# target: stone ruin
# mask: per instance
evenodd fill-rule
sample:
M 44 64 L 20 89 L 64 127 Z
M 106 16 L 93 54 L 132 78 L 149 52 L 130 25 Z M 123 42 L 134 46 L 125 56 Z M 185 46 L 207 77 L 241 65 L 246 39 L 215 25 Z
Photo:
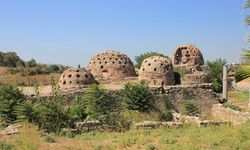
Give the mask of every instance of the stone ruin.
M 113 79 L 124 79 L 124 78 L 136 76 L 136 74 L 134 66 L 132 62 L 128 56 L 119 52 L 115 51 L 104 51 L 94 56 L 89 63 L 88 68 L 87 66 L 88 69 L 94 76 L 96 78 L 99 80 L 102 79 L 106 80 Z
M 178 68 L 182 68 L 185 69 L 191 73 L 192 73 L 196 71 L 201 71 L 201 66 L 204 65 L 204 60 L 202 54 L 198 48 L 193 45 L 184 45 L 186 46 L 181 46 L 177 47 L 174 53 L 173 59 L 173 63 L 174 67 Z
M 59 86 L 61 90 L 75 90 L 83 87 L 87 85 L 98 83 L 94 78 L 92 74 L 86 69 L 80 68 L 71 68 L 63 72 L 59 80 Z
M 184 45 L 186 46 L 181 46 L 177 47 L 174 53 L 173 60 L 174 58 L 173 62 L 174 68 L 178 70 L 179 69 L 183 70 L 188 74 L 184 74 L 182 78 L 179 80 L 181 80 L 181 84 L 188 85 L 192 84 L 207 83 L 208 81 L 208 74 L 203 71 L 202 70 L 202 66 L 204 65 L 204 61 L 203 56 L 199 49 L 193 45 Z
M 171 60 L 160 56 L 153 56 L 144 60 L 141 65 L 139 72 L 139 79 L 141 80 L 145 80 L 149 81 L 149 85 L 152 86 L 162 86 L 171 85 L 175 84 L 175 81 L 173 68 Z

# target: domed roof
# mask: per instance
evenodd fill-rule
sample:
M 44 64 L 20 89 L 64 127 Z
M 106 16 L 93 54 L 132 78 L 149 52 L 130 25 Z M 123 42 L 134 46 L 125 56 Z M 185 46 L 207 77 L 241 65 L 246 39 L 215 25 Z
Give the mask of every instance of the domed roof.
M 87 66 L 88 69 L 96 78 L 101 79 L 123 79 L 127 77 L 135 76 L 136 75 L 134 67 L 132 62 L 128 56 L 119 52 L 115 51 L 106 51 L 99 53 L 93 57 L 89 63 L 88 68 Z
M 159 56 L 153 56 L 148 58 L 147 58 L 143 61 L 139 71 L 139 77 L 141 80 L 144 79 L 149 81 L 151 86 L 152 85 L 160 86 L 163 85 L 171 85 L 175 83 L 174 74 L 172 63 L 170 59 Z
M 93 84 L 98 82 L 96 81 L 91 73 L 85 69 L 81 68 L 71 68 L 63 72 L 60 78 L 59 83 L 60 88 L 63 89 L 77 88 L 86 85 L 88 85 Z
M 204 65 L 204 60 L 202 54 L 198 48 L 193 45 L 183 45 L 185 46 L 180 46 L 176 48 L 173 58 L 174 58 L 173 63 L 173 65 L 178 66 L 200 66 Z

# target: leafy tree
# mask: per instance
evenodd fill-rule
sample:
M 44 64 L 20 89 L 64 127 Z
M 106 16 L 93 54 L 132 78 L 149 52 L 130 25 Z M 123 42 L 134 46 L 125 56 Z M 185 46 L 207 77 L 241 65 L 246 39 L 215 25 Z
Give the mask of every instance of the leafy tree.
M 124 100 L 126 104 L 128 109 L 135 110 L 142 112 L 147 112 L 151 110 L 153 106 L 153 96 L 148 87 L 148 85 L 146 81 L 142 81 L 139 83 L 134 83 L 136 84 L 129 83 L 125 84 L 123 89 L 122 91 L 124 94 Z
M 24 61 L 20 59 L 18 55 L 14 52 L 8 52 L 6 53 L 0 52 L 0 66 L 9 67 L 25 66 L 24 65 Z
M 210 82 L 211 80 L 213 84 L 212 87 L 214 91 L 219 93 L 222 92 L 222 86 L 223 70 L 223 66 L 227 63 L 225 59 L 223 59 L 219 58 L 214 61 L 207 61 L 207 63 L 206 63 L 209 69 L 209 74 Z
M 49 69 L 51 73 L 57 72 L 61 69 L 57 66 L 59 65 L 57 65 L 53 64 L 55 65 L 51 65 L 50 64 Z
M 141 65 L 144 59 L 148 58 L 152 56 L 161 56 L 167 58 L 169 58 L 167 56 L 158 52 L 155 52 L 151 51 L 149 52 L 148 52 L 141 54 L 140 55 L 135 57 L 136 64 L 135 65 L 136 68 L 140 68 Z
M 95 119 L 93 120 L 98 120 L 105 123 L 111 124 L 115 124 L 119 119 L 121 108 L 121 104 L 120 102 L 115 96 L 108 93 L 98 85 L 92 85 L 88 91 L 87 92 L 84 98 L 85 98 L 86 104 L 86 112 L 88 115 L 87 119 L 90 120 Z
M 36 60 L 32 58 L 31 60 L 26 62 L 26 67 L 36 67 L 37 65 Z

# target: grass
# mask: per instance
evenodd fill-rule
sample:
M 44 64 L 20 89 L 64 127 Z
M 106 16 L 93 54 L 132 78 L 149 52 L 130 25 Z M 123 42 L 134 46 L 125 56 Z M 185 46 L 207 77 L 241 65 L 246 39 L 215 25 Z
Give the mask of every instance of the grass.
M 48 74 L 45 74 L 29 76 L 24 76 L 16 75 L 6 74 L 8 75 L 4 75 L 0 76 L 0 83 L 5 84 L 12 84 L 20 86 L 33 86 L 37 84 L 40 85 L 50 85 L 50 77 L 52 77 Z M 59 81 L 60 75 L 59 73 L 55 73 L 57 74 L 53 74 L 55 78 L 55 81 Z
M 249 111 L 250 113 L 250 109 L 248 108 L 249 98 L 249 93 L 247 92 L 231 91 L 229 93 L 229 102 L 240 107 L 242 110 L 243 111 Z
M 136 122 L 149 121 L 159 121 L 159 113 L 156 112 L 144 113 L 132 110 L 128 110 L 124 112 L 123 111 L 122 115 L 126 121 L 127 120 L 128 120 Z
M 63 137 L 55 137 L 54 143 L 46 143 L 46 141 L 42 139 L 40 133 L 35 126 L 29 124 L 24 126 L 25 131 L 19 135 L 13 136 L 15 142 L 14 143 L 16 149 L 59 149 L 73 149 L 96 150 L 114 150 L 118 149 L 135 150 L 143 149 L 150 150 L 158 149 L 175 150 L 175 149 L 182 150 L 186 150 L 205 149 L 209 150 L 218 149 L 225 150 L 236 149 L 247 150 L 250 146 L 250 122 L 246 123 L 246 124 L 238 126 L 223 125 L 219 127 L 203 127 L 199 128 L 195 126 L 190 125 L 186 125 L 182 128 L 178 129 L 163 128 L 155 129 L 137 129 L 133 128 L 126 132 L 94 132 L 84 133 L 73 138 Z

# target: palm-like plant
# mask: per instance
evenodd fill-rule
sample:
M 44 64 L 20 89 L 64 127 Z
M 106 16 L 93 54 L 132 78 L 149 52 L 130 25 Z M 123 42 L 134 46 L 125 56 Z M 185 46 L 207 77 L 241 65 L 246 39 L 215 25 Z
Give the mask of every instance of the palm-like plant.
M 246 78 L 250 77 L 250 50 L 246 50 L 242 52 L 241 57 L 243 61 L 243 64 L 241 65 L 240 66 L 237 70 L 237 79 L 238 81 Z

